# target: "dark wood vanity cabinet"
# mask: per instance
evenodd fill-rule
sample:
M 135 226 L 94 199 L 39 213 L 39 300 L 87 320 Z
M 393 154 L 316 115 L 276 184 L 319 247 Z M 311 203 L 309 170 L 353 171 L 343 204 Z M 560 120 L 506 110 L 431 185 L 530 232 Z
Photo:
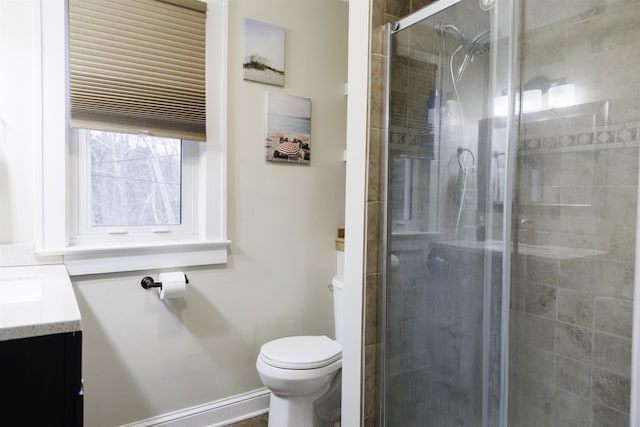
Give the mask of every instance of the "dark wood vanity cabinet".
M 78 331 L 33 337 L 0 341 L 0 425 L 16 427 L 22 426 L 27 427 L 43 426 L 50 427 L 79 427 L 83 425 L 83 396 L 81 370 L 82 333 Z

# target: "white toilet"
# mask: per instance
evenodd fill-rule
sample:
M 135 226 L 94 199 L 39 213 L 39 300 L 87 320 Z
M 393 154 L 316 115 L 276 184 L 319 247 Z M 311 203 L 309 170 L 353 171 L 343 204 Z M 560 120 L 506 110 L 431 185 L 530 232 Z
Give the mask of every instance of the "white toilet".
M 344 286 L 343 282 L 333 277 L 331 289 L 333 294 L 336 341 L 324 336 L 296 336 L 277 339 L 264 344 L 257 359 L 256 367 L 263 384 L 271 390 L 269 414 L 269 427 L 320 427 L 336 425 L 340 418 L 340 399 L 342 355 L 342 311 Z

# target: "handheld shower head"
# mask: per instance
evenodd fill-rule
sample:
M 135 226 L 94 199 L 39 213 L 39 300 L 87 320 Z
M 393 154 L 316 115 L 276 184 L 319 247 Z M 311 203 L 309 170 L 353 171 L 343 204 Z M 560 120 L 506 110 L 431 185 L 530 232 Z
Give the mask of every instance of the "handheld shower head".
M 475 36 L 471 41 L 467 49 L 468 54 L 474 57 L 483 53 L 489 50 L 490 44 L 490 29 L 486 29 Z
M 452 71 L 452 78 L 457 82 L 461 79 L 467 67 L 469 62 L 473 62 L 474 58 L 479 55 L 488 51 L 490 47 L 490 27 L 476 34 L 473 38 L 468 38 L 464 31 L 452 24 L 441 22 L 435 26 L 435 29 L 442 38 L 446 34 L 452 34 L 457 36 L 460 40 L 460 44 L 451 55 L 451 67 L 453 64 L 453 57 L 458 54 L 461 50 L 464 50 L 464 57 L 455 76 Z

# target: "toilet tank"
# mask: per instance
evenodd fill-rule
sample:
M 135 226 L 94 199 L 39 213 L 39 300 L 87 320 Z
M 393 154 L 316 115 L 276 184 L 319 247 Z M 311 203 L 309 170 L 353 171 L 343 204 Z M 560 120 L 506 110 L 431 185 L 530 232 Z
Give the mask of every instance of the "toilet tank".
M 338 343 L 343 344 L 343 328 L 344 306 L 344 282 L 336 276 L 332 278 L 331 286 L 333 298 L 334 318 L 335 338 Z

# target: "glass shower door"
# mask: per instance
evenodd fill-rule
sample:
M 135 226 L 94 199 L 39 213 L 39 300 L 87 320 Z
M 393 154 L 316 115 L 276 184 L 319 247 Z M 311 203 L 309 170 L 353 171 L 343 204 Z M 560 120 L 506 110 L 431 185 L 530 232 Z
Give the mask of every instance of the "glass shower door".
M 388 61 L 387 172 L 385 267 L 383 309 L 382 413 L 384 425 L 409 427 L 498 426 L 501 411 L 502 317 L 503 246 L 505 183 L 504 179 L 508 132 L 507 119 L 494 117 L 494 99 L 502 95 L 503 85 L 509 92 L 508 39 L 496 42 L 501 24 L 491 2 L 464 0 L 438 10 L 438 1 L 424 18 L 401 21 L 390 35 L 386 53 Z
M 383 288 L 382 425 L 434 427 L 547 427 L 554 426 L 625 427 L 630 426 L 634 279 L 636 272 L 638 173 L 640 142 L 640 112 L 637 45 L 640 10 L 634 1 L 614 0 L 603 2 L 512 0 L 439 0 L 399 22 L 390 33 L 386 54 L 388 59 L 387 174 Z
M 513 258 L 511 279 L 509 397 L 509 427 L 561 426 L 629 427 L 631 401 L 631 348 L 637 213 L 640 100 L 637 96 L 639 81 L 636 70 L 640 64 L 636 46 L 639 36 L 640 9 L 635 1 L 579 2 L 564 0 L 553 2 L 553 14 L 540 1 L 522 0 L 522 44 L 528 46 L 520 55 L 523 100 L 518 148 L 515 215 L 517 219 L 517 255 Z

